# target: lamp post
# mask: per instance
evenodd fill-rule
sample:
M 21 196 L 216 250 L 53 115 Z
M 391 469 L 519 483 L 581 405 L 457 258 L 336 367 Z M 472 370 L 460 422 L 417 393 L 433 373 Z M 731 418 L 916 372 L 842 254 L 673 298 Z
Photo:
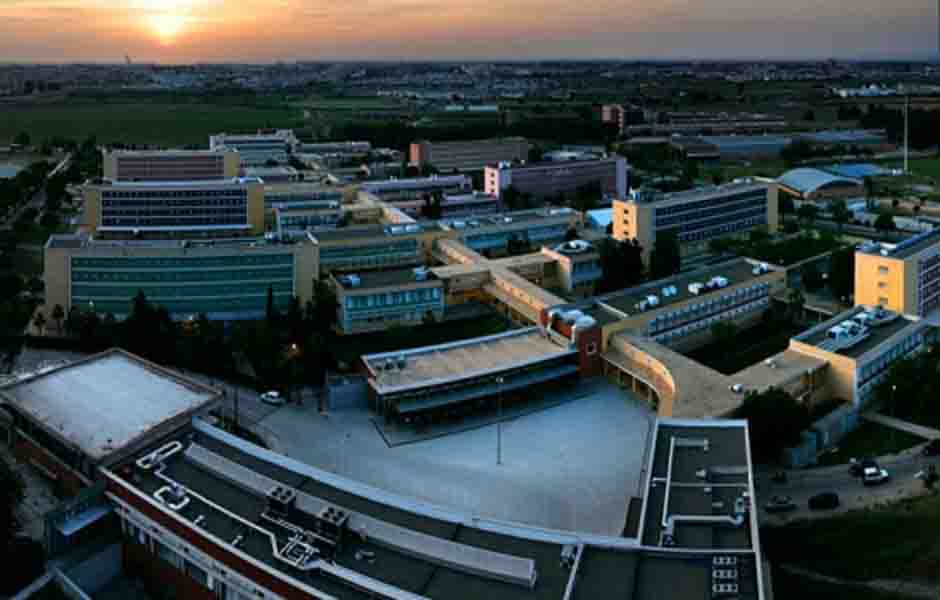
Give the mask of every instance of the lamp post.
M 501 376 L 497 376 L 496 381 L 498 388 L 498 410 L 497 433 L 497 465 L 502 465 L 502 446 L 501 442 L 502 420 L 502 385 L 505 379 Z
M 895 392 L 897 387 L 896 384 L 892 384 L 891 407 L 891 416 L 896 418 Z M 891 438 L 892 452 L 896 446 L 895 442 L 896 438 L 896 427 L 891 426 Z

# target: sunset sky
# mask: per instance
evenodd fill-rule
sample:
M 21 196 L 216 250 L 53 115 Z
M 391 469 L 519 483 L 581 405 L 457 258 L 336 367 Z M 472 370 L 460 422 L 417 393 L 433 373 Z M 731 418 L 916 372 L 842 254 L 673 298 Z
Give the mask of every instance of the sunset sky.
M 711 58 L 924 57 L 936 54 L 937 0 L 584 0 L 579 2 L 568 0 L 0 0 L 0 61 L 91 61 L 120 62 L 126 53 L 136 60 L 165 62 L 363 59 L 612 58 Z

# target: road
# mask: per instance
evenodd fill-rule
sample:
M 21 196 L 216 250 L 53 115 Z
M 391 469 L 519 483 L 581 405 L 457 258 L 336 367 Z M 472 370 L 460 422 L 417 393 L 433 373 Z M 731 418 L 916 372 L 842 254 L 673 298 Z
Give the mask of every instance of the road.
M 860 478 L 853 477 L 849 474 L 847 465 L 787 471 L 788 481 L 783 484 L 774 483 L 771 479 L 773 471 L 768 469 L 758 469 L 755 473 L 757 500 L 760 505 L 759 515 L 762 522 L 769 525 L 780 525 L 794 520 L 812 518 L 822 518 L 856 509 L 866 508 L 888 502 L 923 494 L 925 490 L 922 482 L 914 477 L 928 464 L 940 465 L 940 457 L 927 458 L 920 455 L 923 444 L 897 455 L 880 459 L 878 464 L 889 471 L 892 480 L 879 486 L 867 487 L 862 484 Z M 834 511 L 809 511 L 807 505 L 809 498 L 821 492 L 835 492 L 840 496 L 841 507 Z M 768 515 L 763 507 L 774 495 L 790 496 L 798 506 L 797 510 L 780 515 Z

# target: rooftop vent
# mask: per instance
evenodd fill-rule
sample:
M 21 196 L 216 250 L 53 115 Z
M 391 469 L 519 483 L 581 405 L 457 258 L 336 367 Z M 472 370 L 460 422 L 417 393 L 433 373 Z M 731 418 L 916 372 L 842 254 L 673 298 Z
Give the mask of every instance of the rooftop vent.
M 293 506 L 296 499 L 296 492 L 292 487 L 278 485 L 268 491 L 266 497 L 268 510 L 273 513 L 282 516 L 288 515 Z
M 175 482 L 171 484 L 160 488 L 154 493 L 154 497 L 160 502 L 169 508 L 174 511 L 180 511 L 189 504 L 190 500 L 186 493 L 185 488 Z

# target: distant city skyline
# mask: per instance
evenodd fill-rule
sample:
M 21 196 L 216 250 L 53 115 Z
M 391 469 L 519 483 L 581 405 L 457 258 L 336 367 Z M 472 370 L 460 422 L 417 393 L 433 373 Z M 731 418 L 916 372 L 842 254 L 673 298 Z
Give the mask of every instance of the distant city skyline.
M 140 62 L 268 62 L 282 60 L 464 60 L 565 58 L 604 59 L 874 59 L 935 58 L 937 54 L 937 0 L 911 0 L 900 5 L 879 0 L 758 2 L 751 0 L 714 0 L 706 3 L 683 0 L 598 0 L 582 4 L 555 0 L 517 0 L 511 8 L 490 0 L 383 0 L 362 0 L 357 3 L 331 0 L 0 0 L 0 62 L 123 62 L 125 54 Z

